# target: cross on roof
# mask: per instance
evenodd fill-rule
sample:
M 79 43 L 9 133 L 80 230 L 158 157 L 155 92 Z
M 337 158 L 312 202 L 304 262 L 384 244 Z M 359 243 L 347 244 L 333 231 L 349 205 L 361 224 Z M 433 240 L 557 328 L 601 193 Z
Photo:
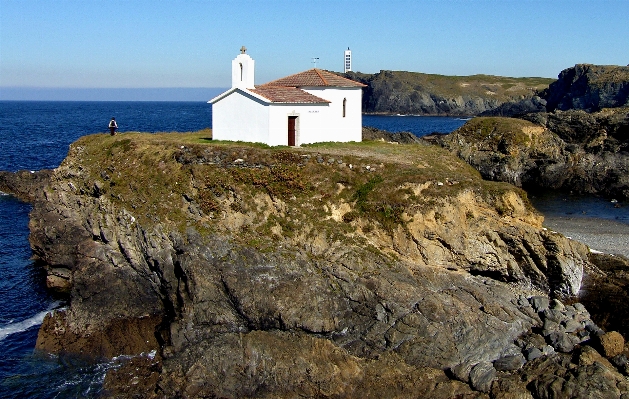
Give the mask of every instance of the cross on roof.
M 247 48 L 243 45 L 240 50 L 241 54 L 245 54 L 247 49 L 245 49 Z

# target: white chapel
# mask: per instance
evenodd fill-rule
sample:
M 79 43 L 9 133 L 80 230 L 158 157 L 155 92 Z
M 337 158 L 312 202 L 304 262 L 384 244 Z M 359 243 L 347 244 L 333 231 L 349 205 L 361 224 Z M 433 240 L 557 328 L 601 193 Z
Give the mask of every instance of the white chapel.
M 212 135 L 214 140 L 242 141 L 265 143 L 272 146 L 280 145 L 297 146 L 304 144 L 319 142 L 339 142 L 362 141 L 362 116 L 361 109 L 363 84 L 344 78 L 333 73 L 315 68 L 279 79 L 256 87 L 254 83 L 254 60 L 247 54 L 244 45 L 240 53 L 232 62 L 232 85 L 230 89 L 209 101 L 212 106 Z

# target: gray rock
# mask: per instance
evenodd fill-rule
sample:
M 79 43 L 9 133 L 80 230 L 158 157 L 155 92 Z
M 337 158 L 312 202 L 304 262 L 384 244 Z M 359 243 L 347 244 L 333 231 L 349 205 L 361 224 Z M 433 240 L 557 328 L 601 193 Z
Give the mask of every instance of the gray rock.
M 512 356 L 521 355 L 521 348 L 519 347 L 515 344 L 511 344 L 506 347 L 502 352 L 500 357 L 505 357 Z
M 552 321 L 558 324 L 568 320 L 566 316 L 560 309 L 552 308 L 553 309 L 548 309 L 543 312 L 543 316 L 545 320 Z
M 450 134 L 437 140 L 440 145 L 452 151 L 479 171 L 483 177 L 490 180 L 506 182 L 520 186 L 524 185 L 542 188 L 571 190 L 577 193 L 599 193 L 612 197 L 629 199 L 628 153 L 629 143 L 626 133 L 628 124 L 626 108 L 615 109 L 592 113 L 580 110 L 558 111 L 551 113 L 532 113 L 521 117 L 534 124 L 531 128 L 540 128 L 536 145 L 527 145 L 509 136 L 506 129 L 495 128 L 491 135 L 478 136 L 475 132 L 482 131 L 480 120 L 475 124 L 473 119 L 465 126 Z M 549 265 L 554 269 L 567 274 L 575 269 L 562 267 L 578 260 L 562 256 L 557 258 L 557 263 Z M 617 177 L 610 180 L 610 173 Z M 625 82 L 625 93 L 629 91 Z M 571 275 L 576 279 L 579 275 Z
M 554 332 L 549 334 L 547 338 L 548 338 L 550 345 L 557 351 L 566 353 L 570 352 L 574 349 L 575 343 L 567 333 L 561 332 Z
M 519 338 L 516 342 L 521 349 L 527 349 L 525 348 L 535 347 L 540 348 L 546 345 L 546 341 L 542 335 L 534 333 L 531 333 Z
M 583 109 L 590 112 L 602 109 L 622 106 L 626 104 L 629 99 L 629 82 L 629 67 L 625 66 L 605 65 L 578 64 L 572 67 L 565 69 L 558 75 L 558 80 L 550 84 L 546 97 L 548 111 L 557 110 Z
M 542 312 L 548 309 L 550 304 L 550 301 L 548 297 L 538 296 L 534 296 L 530 298 L 531 307 L 532 306 L 536 312 Z
M 541 350 L 535 347 L 531 347 L 524 350 L 524 356 L 525 354 L 527 361 L 531 361 L 540 357 L 544 355 L 543 354 Z
M 551 355 L 555 353 L 555 349 L 552 346 L 548 345 L 544 345 L 546 346 L 542 347 L 542 351 L 543 355 L 547 356 Z
M 470 372 L 473 366 L 472 362 L 465 362 L 452 367 L 450 370 L 453 376 L 460 381 L 467 383 L 469 383 L 470 377 Z
M 561 311 L 565 310 L 565 305 L 559 300 L 555 298 L 555 299 L 552 300 L 550 305 L 551 309 L 555 309 Z
M 589 314 L 587 310 L 583 304 L 581 303 L 575 303 L 573 306 L 578 313 L 587 316 L 585 317 L 589 317 Z
M 522 367 L 527 361 L 521 353 L 519 354 L 510 356 L 506 356 L 498 359 L 493 363 L 494 367 L 497 371 L 511 371 L 516 370 Z
M 544 323 L 542 331 L 542 335 L 546 337 L 547 336 L 551 334 L 551 333 L 564 332 L 564 329 L 558 322 L 547 319 L 544 322 Z
M 577 315 L 577 311 L 576 310 L 572 305 L 567 305 L 569 306 L 565 306 L 564 312 L 565 316 L 569 318 L 573 318 Z
M 625 354 L 619 354 L 610 359 L 611 362 L 616 366 L 619 371 L 625 375 L 629 375 L 629 360 Z
M 471 370 L 469 375 L 470 379 L 471 386 L 475 389 L 479 391 L 486 392 L 490 392 L 492 383 L 496 376 L 496 370 L 491 362 L 482 362 L 475 365 Z
M 576 332 L 584 329 L 584 327 L 583 323 L 573 319 L 571 319 L 564 323 L 565 332 L 570 333 L 574 333 Z
M 606 333 L 592 321 L 588 319 L 585 323 L 585 328 L 590 334 L 590 336 L 596 337 L 600 337 Z

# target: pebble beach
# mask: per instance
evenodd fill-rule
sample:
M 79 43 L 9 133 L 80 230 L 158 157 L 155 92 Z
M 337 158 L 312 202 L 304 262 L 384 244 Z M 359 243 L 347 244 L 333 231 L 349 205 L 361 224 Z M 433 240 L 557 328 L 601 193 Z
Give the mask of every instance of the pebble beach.
M 596 218 L 559 216 L 545 216 L 544 226 L 551 230 L 559 232 L 565 236 L 583 243 L 589 246 L 591 250 L 598 251 L 608 254 L 613 254 L 622 255 L 629 258 L 629 224 L 612 220 L 608 220 Z

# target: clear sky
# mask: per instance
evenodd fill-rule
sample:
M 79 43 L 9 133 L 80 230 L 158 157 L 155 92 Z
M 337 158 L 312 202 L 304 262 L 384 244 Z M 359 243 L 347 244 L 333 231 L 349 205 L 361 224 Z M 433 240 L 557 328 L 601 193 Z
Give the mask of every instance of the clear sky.
M 343 50 L 351 47 L 354 71 L 373 73 L 383 70 L 401 70 L 450 75 L 491 74 L 495 75 L 556 77 L 561 70 L 579 63 L 627 65 L 629 61 L 629 0 L 333 0 L 220 0 L 105 0 L 0 0 L 0 95 L 4 90 L 4 98 L 21 92 L 44 93 L 57 92 L 72 97 L 87 89 L 224 88 L 231 85 L 231 62 L 243 44 L 256 62 L 256 84 L 262 83 L 313 67 L 312 58 L 318 57 L 317 68 L 342 71 Z

